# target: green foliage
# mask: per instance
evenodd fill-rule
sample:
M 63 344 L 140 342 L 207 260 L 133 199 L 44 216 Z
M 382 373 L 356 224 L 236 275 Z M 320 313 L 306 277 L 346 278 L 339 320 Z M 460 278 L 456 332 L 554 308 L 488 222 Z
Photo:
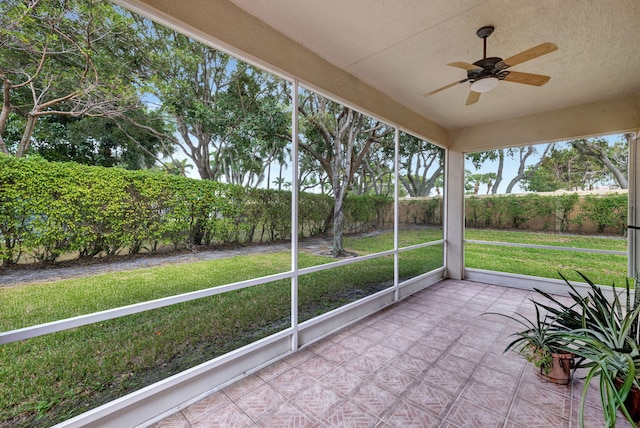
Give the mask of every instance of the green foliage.
M 425 200 L 423 205 L 424 209 L 425 221 L 426 224 L 437 225 L 443 225 L 443 208 L 444 210 L 443 198 L 435 197 L 430 199 Z
M 38 411 L 48 409 L 43 424 L 51 425 L 250 342 L 290 326 L 290 284 L 286 281 L 278 281 L 131 316 L 5 345 L 0 372 L 0 397 L 0 420 L 15 422 L 27 427 L 38 422 Z M 122 271 L 89 277 L 0 289 L 0 299 L 4 314 L 0 319 L 0 330 L 4 331 L 159 298 L 287 271 L 291 265 L 290 252 L 232 257 L 201 262 L 162 266 L 131 271 Z M 392 277 L 393 263 L 384 257 L 307 275 L 300 287 L 300 321 L 387 286 L 386 281 Z M 438 245 L 400 253 L 400 278 L 411 277 L 442 266 L 442 245 Z M 389 236 L 378 235 L 364 238 L 346 238 L 346 247 L 350 250 L 385 251 Z M 405 246 L 441 238 L 441 231 L 426 229 L 400 231 L 399 239 Z M 547 239 L 553 243 L 557 235 L 510 231 L 471 231 L 491 233 L 523 237 L 520 241 Z M 299 265 L 305 267 L 331 262 L 332 258 L 299 252 Z M 619 240 L 581 237 L 563 237 L 582 240 L 586 246 L 601 247 L 587 243 L 597 240 L 610 244 Z M 550 260 L 552 252 L 547 250 L 535 259 Z M 514 261 L 521 267 L 529 264 L 529 257 Z M 518 256 L 509 248 L 511 261 Z M 477 255 L 465 255 L 465 259 L 478 259 Z M 183 179 L 172 184 L 196 182 Z M 539 270 L 549 272 L 548 263 Z
M 73 163 L 56 163 L 33 159 L 19 159 L 0 155 L 0 197 L 3 203 L 0 209 L 0 235 L 3 239 L 2 258 L 5 265 L 15 263 L 24 252 L 42 262 L 54 263 L 61 254 L 76 252 L 82 257 L 92 257 L 99 254 L 116 254 L 126 247 L 130 253 L 138 253 L 143 249 L 154 251 L 159 243 L 172 242 L 175 246 L 200 243 L 204 239 L 214 240 L 217 223 L 229 221 L 235 224 L 239 211 L 235 195 L 244 193 L 242 189 L 218 183 L 194 180 L 152 172 L 132 171 L 83 166 Z
M 473 196 L 464 200 L 469 206 L 470 217 L 468 217 L 467 221 L 471 220 L 471 224 L 467 223 L 467 226 L 476 227 L 486 227 L 503 228 L 506 220 L 504 213 L 506 206 L 501 200 L 502 197 L 483 197 L 481 198 Z M 465 208 L 465 213 L 467 212 Z
M 574 194 L 569 194 L 554 196 L 555 200 L 555 215 L 560 224 L 559 232 L 564 232 L 568 231 L 570 222 L 570 214 L 575 207 L 578 202 L 579 198 L 578 193 L 572 193 Z
M 365 230 L 369 230 L 375 227 L 383 227 L 386 216 L 393 206 L 393 199 L 388 197 L 373 195 L 364 195 L 356 196 L 348 195 L 344 201 L 343 208 L 345 216 L 345 228 L 352 232 Z
M 344 198 L 355 193 L 363 193 L 388 194 L 391 188 L 388 181 L 390 169 L 389 158 L 390 150 L 393 146 L 393 128 L 377 120 L 307 90 L 301 90 L 299 106 L 301 139 L 299 139 L 301 176 L 311 179 L 317 183 L 320 176 L 326 176 L 331 193 L 334 197 L 333 238 L 332 253 L 337 256 L 344 254 L 343 241 L 343 232 L 353 231 L 353 227 L 366 227 L 374 221 L 370 216 L 371 211 L 365 213 L 364 206 L 375 207 L 378 203 L 371 200 L 358 200 L 350 203 Z M 384 221 L 384 213 L 379 210 L 376 214 L 378 224 Z M 376 163 L 373 168 L 371 162 Z
M 521 180 L 521 185 L 524 190 L 532 192 L 552 192 L 561 189 L 567 185 L 560 181 L 553 175 L 553 171 L 550 171 L 550 168 L 546 167 L 548 163 L 543 160 L 542 167 L 537 168 L 533 167 L 528 167 L 526 171 L 528 175 Z
M 624 140 L 612 143 L 602 138 L 573 140 L 563 143 L 555 143 L 545 158 L 537 165 L 528 167 L 525 176 L 521 182 L 525 190 L 535 192 L 550 192 L 562 189 L 570 191 L 581 190 L 591 190 L 600 186 L 614 185 L 624 189 L 628 187 L 627 172 L 628 142 Z
M 542 230 L 552 229 L 561 232 L 568 232 L 571 225 L 580 226 L 587 224 L 595 226 L 598 234 L 607 231 L 622 235 L 626 234 L 627 210 L 627 194 L 593 195 L 588 195 L 581 199 L 577 193 L 570 194 L 550 195 L 527 194 L 523 196 L 510 195 L 498 196 L 470 196 L 465 199 L 465 218 L 467 227 L 483 228 L 507 228 L 520 229 L 527 228 L 528 223 L 535 219 L 543 221 Z
M 253 189 L 248 192 L 248 201 L 244 213 L 253 223 L 247 227 L 253 239 L 254 231 L 258 231 L 260 236 L 255 238 L 261 242 L 268 241 L 279 241 L 291 238 L 291 192 L 287 191 L 282 191 L 258 189 Z
M 401 223 L 412 224 L 420 224 L 442 226 L 443 212 L 443 199 L 440 197 L 435 197 L 431 198 L 411 198 L 399 201 L 400 207 Z
M 626 401 L 631 389 L 639 387 L 640 351 L 637 344 L 640 337 L 640 289 L 635 278 L 633 286 L 627 277 L 624 289 L 614 289 L 611 297 L 606 296 L 601 287 L 581 272 L 577 272 L 581 281 L 588 285 L 587 291 L 579 290 L 560 273 L 569 288 L 570 304 L 538 289 L 534 290 L 544 298 L 544 303 L 532 299 L 537 317 L 533 322 L 520 314 L 514 316 L 497 313 L 521 324 L 525 329 L 512 334 L 517 337 L 504 350 L 516 349 L 543 370 L 551 363 L 551 353 L 560 351 L 571 354 L 579 358 L 576 368 L 587 368 L 578 416 L 580 428 L 584 426 L 584 411 L 586 399 L 592 381 L 599 378 L 600 396 L 603 410 L 604 426 L 611 428 L 615 427 L 619 409 L 629 422 L 635 426 L 638 421 L 634 421 Z M 541 311 L 547 314 L 543 321 L 540 317 Z
M 4 265 L 17 263 L 22 254 L 22 244 L 27 231 L 30 218 L 30 206 L 36 202 L 32 200 L 39 197 L 33 182 L 35 175 L 34 171 L 38 165 L 35 161 L 24 168 L 19 167 L 20 161 L 11 157 L 0 155 L 1 166 L 0 171 L 0 204 L 0 235 L 2 239 L 2 246 L 0 246 L 0 255 Z
M 154 252 L 161 246 L 171 245 L 175 248 L 279 241 L 291 239 L 291 193 L 287 191 L 252 189 L 205 180 L 196 180 L 147 171 L 128 171 L 117 168 L 88 167 L 72 163 L 47 162 L 39 158 L 17 159 L 0 155 L 0 258 L 6 267 L 28 257 L 46 263 L 54 263 L 64 254 L 76 254 L 81 258 L 123 253 Z M 467 227 L 524 228 L 535 215 L 546 220 L 545 228 L 554 221 L 561 231 L 567 231 L 571 223 L 569 213 L 575 210 L 578 200 L 577 194 L 553 196 L 467 197 Z M 344 203 L 345 231 L 360 232 L 384 228 L 392 217 L 393 204 L 390 198 L 372 195 L 348 195 Z M 299 237 L 314 236 L 328 231 L 332 222 L 333 198 L 327 195 L 299 193 Z M 601 225 L 624 230 L 626 207 L 626 195 L 586 197 L 580 221 L 586 222 L 589 215 Z M 442 198 L 403 200 L 405 221 L 437 225 L 441 223 Z
M 535 194 L 528 194 L 521 197 L 510 195 L 495 199 L 500 202 L 501 210 L 510 223 L 513 229 L 517 229 L 525 226 L 527 221 L 528 221 L 537 215 L 541 197 Z
M 177 132 L 181 138 L 172 138 L 171 143 L 181 148 L 195 166 L 201 178 L 254 187 L 262 182 L 271 166 L 285 163 L 288 158 L 287 147 L 291 141 L 290 136 L 291 116 L 288 103 L 290 87 L 286 82 L 258 68 L 249 65 L 194 39 L 143 18 L 138 18 L 136 30 L 145 37 L 145 52 L 141 55 L 148 75 L 142 86 L 143 90 L 158 100 L 158 110 L 165 120 L 176 124 Z
M 153 168 L 158 153 L 173 150 L 162 146 L 160 138 L 129 123 L 132 120 L 154 129 L 158 133 L 170 133 L 170 125 L 161 120 L 157 111 L 137 108 L 123 114 L 129 119 L 101 117 L 74 117 L 62 115 L 43 116 L 39 121 L 35 131 L 29 152 L 38 154 L 48 160 L 62 162 L 71 161 L 83 164 L 110 167 L 117 166 L 132 170 Z
M 0 53 L 0 71 L 7 98 L 3 113 L 13 113 L 0 118 L 0 129 L 8 147 L 0 147 L 0 151 L 21 157 L 28 153 L 30 143 L 37 141 L 47 146 L 60 144 L 68 146 L 63 140 L 68 137 L 64 115 L 72 122 L 80 121 L 79 116 L 111 116 L 138 109 L 140 100 L 136 85 L 139 81 L 135 71 L 138 56 L 143 46 L 133 28 L 130 15 L 118 7 L 104 1 L 83 0 L 28 2 L 8 0 L 0 3 L 0 31 L 2 35 L 2 49 Z M 104 130 L 97 130 L 99 138 L 109 136 Z M 39 124 L 48 115 L 50 124 Z M 84 142 L 91 144 L 85 132 Z M 91 153 L 98 157 L 102 153 Z
M 439 147 L 405 132 L 401 131 L 400 134 L 399 157 L 399 180 L 402 187 L 399 189 L 402 193 L 411 197 L 424 197 L 429 196 L 434 188 L 439 196 L 443 183 L 444 159 L 444 150 Z M 393 153 L 388 153 L 387 158 L 392 165 Z
M 627 219 L 627 210 L 628 200 L 626 194 L 615 194 L 604 196 L 597 196 L 587 195 L 582 206 L 582 214 L 580 217 L 581 220 L 588 219 L 596 224 L 598 233 L 603 233 L 607 227 L 611 227 L 618 233 L 623 233 L 626 231 Z
M 466 226 L 469 227 L 481 228 L 489 226 L 491 221 L 491 212 L 488 208 L 486 201 L 487 198 L 481 198 L 473 196 L 465 199 L 465 215 Z
M 247 189 L 240 186 L 164 174 L 156 171 L 129 171 L 118 168 L 91 167 L 72 163 L 48 162 L 40 158 L 17 158 L 0 154 L 0 258 L 5 266 L 17 263 L 24 255 L 44 263 L 54 263 L 64 254 L 77 253 L 79 258 L 118 254 L 126 250 L 130 254 L 156 251 L 160 245 L 171 245 L 175 248 L 198 246 L 240 244 L 255 242 L 273 242 L 291 239 L 291 192 L 261 189 Z M 347 197 L 345 217 L 353 232 L 381 227 L 393 206 L 389 198 L 365 195 Z M 333 200 L 330 196 L 300 193 L 300 236 L 316 235 L 327 231 L 333 208 Z
M 333 208 L 333 198 L 327 195 L 322 195 L 302 192 L 298 195 L 299 237 L 312 236 L 326 233 L 330 225 L 331 215 Z

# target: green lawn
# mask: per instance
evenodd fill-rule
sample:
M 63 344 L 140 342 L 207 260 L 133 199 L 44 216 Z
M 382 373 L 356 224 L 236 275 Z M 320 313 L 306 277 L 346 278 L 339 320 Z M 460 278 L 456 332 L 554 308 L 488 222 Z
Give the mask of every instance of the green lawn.
M 465 234 L 466 239 L 474 240 L 528 244 L 569 247 L 576 248 L 586 248 L 606 250 L 627 251 L 627 242 L 626 238 L 620 237 L 609 237 L 578 235 L 559 234 L 505 230 L 479 229 L 466 229 Z
M 6 345 L 0 346 L 0 426 L 48 426 L 251 342 L 290 326 L 290 282 L 285 280 L 274 282 Z M 91 277 L 0 289 L 0 330 L 5 331 L 55 320 L 290 270 L 290 253 L 283 252 L 242 256 L 185 264 L 171 265 L 98 275 Z M 568 273 L 577 268 L 597 278 L 624 277 L 627 257 L 590 255 L 467 244 L 465 254 L 467 266 L 558 278 L 557 270 Z M 305 320 L 389 286 L 393 278 L 393 257 L 384 257 L 301 276 L 299 282 L 300 320 Z M 466 239 L 523 242 L 541 244 L 625 250 L 625 240 L 551 235 L 521 232 L 470 231 Z M 406 279 L 442 266 L 442 244 L 400 253 L 400 277 Z M 363 255 L 389 249 L 389 233 L 375 236 L 345 239 L 347 249 Z M 406 245 L 440 239 L 443 232 L 436 230 L 402 231 L 399 241 Z M 300 267 L 313 266 L 334 261 L 328 257 L 300 252 Z
M 602 285 L 624 285 L 627 272 L 627 256 L 549 250 L 465 243 L 465 267 L 475 268 L 550 278 L 560 279 L 559 272 L 571 280 L 579 281 L 581 277 L 574 271 L 579 270 L 595 282 Z M 478 229 L 466 229 L 465 239 L 470 240 L 517 243 L 619 251 L 627 251 L 627 240 L 620 238 L 594 237 L 578 235 L 562 235 L 533 232 L 505 231 Z

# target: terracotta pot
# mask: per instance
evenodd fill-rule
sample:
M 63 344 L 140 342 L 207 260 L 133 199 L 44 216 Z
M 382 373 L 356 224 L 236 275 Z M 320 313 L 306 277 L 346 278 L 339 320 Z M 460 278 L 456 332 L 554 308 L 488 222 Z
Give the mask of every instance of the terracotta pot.
M 640 422 L 640 390 L 633 385 L 624 403 L 627 410 L 632 418 L 636 423 Z M 622 386 L 622 380 L 616 377 L 615 382 L 616 387 L 619 388 Z
M 574 354 L 570 353 L 552 353 L 551 369 L 546 374 L 542 368 L 539 371 L 539 375 L 546 380 L 557 384 L 566 385 L 571 381 L 571 369 L 573 368 Z

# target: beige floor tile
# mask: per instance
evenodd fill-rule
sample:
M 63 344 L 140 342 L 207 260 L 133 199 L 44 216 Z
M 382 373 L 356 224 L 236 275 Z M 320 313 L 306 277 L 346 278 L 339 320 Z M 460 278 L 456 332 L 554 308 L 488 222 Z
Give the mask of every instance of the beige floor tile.
M 388 414 L 384 416 L 382 424 L 377 426 L 380 428 L 392 427 L 397 428 L 420 428 L 437 427 L 441 423 L 441 419 L 433 413 L 413 403 L 401 400 L 392 408 Z
M 505 417 L 491 412 L 487 409 L 475 405 L 462 399 L 458 399 L 450 409 L 444 420 L 460 428 L 502 428 L 505 421 Z M 559 425 L 548 425 L 548 427 L 556 427 Z
M 272 412 L 286 399 L 283 395 L 274 389 L 271 385 L 266 384 L 248 392 L 236 400 L 234 400 L 236 405 L 252 419 L 255 421 Z
M 413 386 L 403 395 L 402 400 L 413 404 L 441 417 L 445 415 L 449 408 L 455 401 L 456 396 L 452 393 L 445 391 L 426 382 L 422 382 Z
M 323 419 L 324 426 L 332 428 L 342 428 L 346 427 L 355 428 L 368 428 L 375 427 L 380 421 L 380 419 L 368 412 L 363 408 L 348 399 L 340 402 L 330 410 L 328 414 Z
M 159 422 L 154 428 L 255 427 L 428 427 L 451 428 L 474 427 L 534 428 L 539 427 L 576 427 L 579 401 L 583 383 L 577 378 L 568 386 L 552 385 L 540 378 L 526 361 L 515 352 L 502 353 L 519 325 L 478 315 L 489 308 L 507 313 L 514 310 L 531 311 L 532 306 L 525 300 L 533 295 L 529 292 L 467 281 L 449 280 L 434 285 L 396 305 L 371 316 L 224 389 Z M 585 416 L 585 427 L 602 427 L 603 423 L 598 391 L 595 387 L 590 390 Z M 620 417 L 617 427 L 628 428 L 629 424 Z
M 217 392 L 191 405 L 185 409 L 182 412 L 189 422 L 193 423 L 197 421 L 208 414 L 213 412 L 224 406 L 229 406 L 233 404 L 226 394 L 222 392 Z

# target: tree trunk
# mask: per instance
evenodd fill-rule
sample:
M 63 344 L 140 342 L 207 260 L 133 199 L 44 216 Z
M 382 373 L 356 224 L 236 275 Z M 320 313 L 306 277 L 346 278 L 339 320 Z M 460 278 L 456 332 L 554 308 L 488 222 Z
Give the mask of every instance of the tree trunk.
M 38 117 L 30 113 L 27 117 L 27 120 L 23 134 L 16 153 L 16 157 L 19 158 L 24 157 L 28 150 L 33 132 L 34 131 L 37 118 Z
M 0 111 L 0 152 L 5 154 L 9 154 L 9 152 L 5 142 L 2 136 L 6 128 L 11 107 L 10 98 L 11 92 L 10 94 L 11 85 L 9 80 L 5 79 L 3 81 L 3 105 Z
M 601 160 L 603 163 L 610 171 L 613 174 L 621 189 L 628 189 L 629 185 L 627 178 L 624 175 L 614 164 L 606 154 Z
M 335 153 L 334 151 L 332 184 L 334 199 L 333 232 L 333 245 L 331 251 L 332 256 L 336 257 L 340 257 L 344 255 L 343 238 L 344 216 L 343 208 L 344 194 L 348 184 L 341 183 L 340 170 L 342 163 L 342 153 L 340 149 L 342 142 L 338 137 L 334 141 Z
M 345 255 L 343 244 L 344 213 L 342 207 L 342 203 L 338 204 L 336 203 L 334 206 L 333 231 L 333 246 L 331 252 L 332 256 L 337 257 L 341 257 Z
M 429 196 L 431 189 L 434 188 L 436 181 L 440 175 L 441 175 L 444 169 L 443 166 L 439 166 L 433 174 L 426 181 L 424 192 L 422 196 Z M 436 188 L 436 191 L 439 196 L 439 189 Z
M 400 182 L 410 197 L 414 197 L 416 196 L 414 188 L 411 181 L 406 177 L 411 177 L 408 175 L 406 176 L 399 176 L 399 178 Z
M 503 177 L 504 163 L 504 149 L 500 149 L 499 151 L 499 155 L 498 170 L 497 170 L 495 182 L 493 184 L 491 191 L 492 194 L 497 194 L 498 189 L 499 185 L 501 182 Z

